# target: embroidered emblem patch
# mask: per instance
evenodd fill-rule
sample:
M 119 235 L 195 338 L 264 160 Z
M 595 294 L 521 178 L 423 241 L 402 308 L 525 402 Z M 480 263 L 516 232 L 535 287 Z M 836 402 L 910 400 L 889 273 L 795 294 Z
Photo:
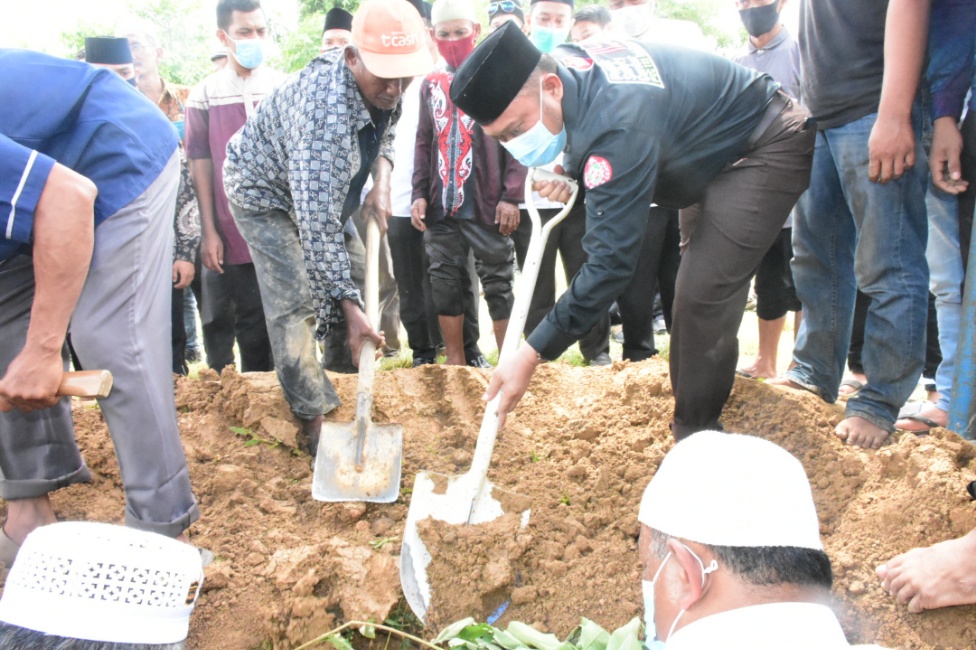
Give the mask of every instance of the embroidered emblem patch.
M 611 164 L 607 159 L 597 156 L 590 156 L 586 163 L 583 176 L 584 184 L 587 189 L 591 189 L 607 182 L 612 179 L 613 172 Z

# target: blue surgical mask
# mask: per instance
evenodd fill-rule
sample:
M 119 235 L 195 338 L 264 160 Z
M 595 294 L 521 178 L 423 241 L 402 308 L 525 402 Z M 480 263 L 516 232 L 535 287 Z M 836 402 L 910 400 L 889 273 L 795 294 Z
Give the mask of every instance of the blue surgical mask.
M 230 38 L 228 34 L 228 39 L 234 44 L 236 51 L 231 51 L 231 54 L 242 67 L 253 70 L 260 66 L 264 60 L 264 43 L 263 39 L 259 38 L 235 40 Z
M 523 133 L 501 144 L 506 150 L 522 164 L 527 167 L 540 167 L 552 163 L 565 148 L 567 136 L 564 125 L 559 134 L 552 134 L 542 121 L 542 84 L 540 79 L 540 117 L 536 124 L 524 133 Z
M 651 581 L 642 580 L 642 588 L 644 605 L 645 639 L 644 646 L 650 650 L 660 650 L 664 648 L 665 643 L 658 638 L 656 632 L 656 624 L 654 619 L 655 613 L 655 603 L 654 586 L 667 561 L 671 556 L 670 551 L 665 557 Z
M 568 28 L 560 29 L 532 25 L 530 39 L 537 48 L 544 53 L 549 53 L 558 46 L 566 43 L 570 31 Z

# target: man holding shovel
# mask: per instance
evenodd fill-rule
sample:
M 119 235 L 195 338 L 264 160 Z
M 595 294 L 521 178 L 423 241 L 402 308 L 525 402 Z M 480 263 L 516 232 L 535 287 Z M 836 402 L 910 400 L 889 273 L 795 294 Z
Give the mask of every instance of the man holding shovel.
M 491 399 L 501 390 L 500 415 L 512 410 L 525 391 L 536 365 L 557 356 L 593 326 L 631 279 L 648 221 L 647 204 L 682 209 L 683 258 L 676 285 L 670 357 L 671 379 L 676 401 L 673 433 L 678 440 L 700 430 L 720 428 L 718 420 L 732 386 L 738 353 L 736 336 L 746 302 L 749 278 L 808 183 L 815 131 L 807 128 L 807 115 L 771 79 L 711 54 L 634 41 L 589 42 L 557 48 L 553 57 L 539 53 L 518 29 L 508 24 L 486 38 L 458 70 L 451 88 L 451 98 L 526 166 L 546 165 L 564 151 L 566 174 L 581 179 L 586 188 L 587 227 L 583 245 L 589 258 L 559 301 L 510 362 L 497 367 L 485 398 Z M 541 188 L 541 194 L 563 201 L 570 195 L 564 183 L 550 183 Z
M 0 114 L 0 497 L 7 501 L 7 517 L 0 534 L 0 563 L 10 564 L 27 533 L 56 519 L 48 493 L 92 478 L 75 442 L 69 401 L 56 395 L 65 367 L 63 348 L 69 321 L 74 348 L 85 368 L 107 369 L 115 376 L 114 390 L 99 403 L 115 445 L 126 496 L 126 525 L 185 540 L 187 527 L 199 517 L 178 432 L 172 374 L 170 305 L 173 256 L 173 220 L 179 177 L 176 131 L 154 105 L 111 71 L 27 51 L 0 50 L 0 96 L 10 98 Z
M 371 172 L 375 185 L 361 205 L 367 220 L 376 219 L 384 232 L 391 212 L 390 187 L 395 126 L 400 114 L 400 96 L 413 77 L 427 73 L 434 66 L 427 48 L 424 22 L 417 10 L 405 0 L 366 0 L 352 20 L 353 45 L 321 55 L 265 98 L 240 132 L 229 143 L 223 178 L 234 218 L 251 251 L 256 268 L 279 381 L 294 414 L 303 422 L 301 444 L 311 455 L 315 453 L 324 414 L 340 404 L 334 388 L 316 359 L 314 337 L 321 340 L 340 319 L 345 320 L 352 359 L 357 360 L 363 341 L 369 337 L 379 347 L 385 341 L 364 315 L 360 294 L 350 276 L 350 264 L 343 237 L 342 226 L 356 208 L 367 177 Z

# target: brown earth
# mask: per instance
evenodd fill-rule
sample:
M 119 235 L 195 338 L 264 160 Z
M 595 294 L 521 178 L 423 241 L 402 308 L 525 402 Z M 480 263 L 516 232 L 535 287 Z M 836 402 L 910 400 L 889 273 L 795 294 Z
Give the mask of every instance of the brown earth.
M 377 374 L 374 420 L 404 425 L 402 498 L 390 505 L 326 504 L 311 500 L 309 458 L 294 451 L 296 427 L 272 375 L 211 374 L 178 382 L 177 401 L 184 443 L 203 518 L 191 530 L 193 542 L 216 552 L 191 627 L 190 647 L 200 650 L 248 650 L 259 647 L 292 648 L 349 619 L 405 618 L 396 562 L 414 474 L 421 469 L 454 475 L 468 470 L 480 421 L 487 374 L 467 367 L 426 366 Z M 497 486 L 532 498 L 532 518 L 526 530 L 508 533 L 504 545 L 491 551 L 477 531 L 456 532 L 434 525 L 423 534 L 438 536 L 442 571 L 431 569 L 437 601 L 433 616 L 443 623 L 472 613 L 483 617 L 509 589 L 512 603 L 498 624 L 517 619 L 565 637 L 584 615 L 613 630 L 641 612 L 635 518 L 642 490 L 672 443 L 668 430 L 673 400 L 665 363 L 653 360 L 604 368 L 581 368 L 559 363 L 543 365 L 496 445 L 490 478 Z M 964 487 L 976 477 L 976 448 L 943 430 L 929 437 L 900 436 L 878 452 L 849 449 L 831 434 L 842 413 L 809 395 L 791 393 L 739 378 L 722 418 L 727 430 L 754 433 L 783 445 L 803 462 L 812 482 L 827 550 L 834 562 L 837 610 L 852 642 L 876 642 L 889 647 L 931 649 L 976 647 L 976 606 L 911 615 L 895 605 L 879 586 L 872 569 L 896 553 L 966 533 L 976 525 L 976 510 Z M 68 488 L 54 495 L 60 518 L 121 521 L 123 494 L 109 436 L 97 408 L 80 406 L 75 410 L 78 440 L 95 477 L 93 484 Z M 339 422 L 353 419 L 355 376 L 333 376 L 345 405 L 328 418 Z

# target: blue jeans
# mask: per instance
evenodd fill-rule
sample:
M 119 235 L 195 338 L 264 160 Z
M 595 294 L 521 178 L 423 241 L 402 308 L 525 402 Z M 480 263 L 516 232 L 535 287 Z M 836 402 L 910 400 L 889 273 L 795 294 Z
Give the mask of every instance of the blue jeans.
M 942 191 L 930 183 L 926 199 L 928 218 L 928 243 L 926 251 L 930 274 L 930 291 L 935 295 L 939 332 L 939 342 L 943 360 L 936 372 L 936 387 L 940 394 L 936 407 L 948 412 L 949 407 L 962 308 L 962 292 L 964 277 L 960 244 L 958 213 L 958 198 Z
M 899 179 L 886 184 L 870 183 L 868 141 L 877 114 L 872 114 L 840 127 L 817 133 L 810 187 L 797 204 L 793 235 L 794 257 L 792 264 L 798 296 L 805 310 L 794 353 L 795 366 L 786 376 L 818 393 L 827 403 L 836 401 L 851 335 L 856 288 L 860 288 L 871 300 L 866 323 L 863 359 L 869 384 L 847 403 L 847 417 L 859 416 L 891 432 L 899 410 L 917 384 L 924 361 L 928 281 L 928 270 L 925 258 L 927 231 L 925 199 L 927 164 L 920 142 L 916 143 L 916 164 Z

